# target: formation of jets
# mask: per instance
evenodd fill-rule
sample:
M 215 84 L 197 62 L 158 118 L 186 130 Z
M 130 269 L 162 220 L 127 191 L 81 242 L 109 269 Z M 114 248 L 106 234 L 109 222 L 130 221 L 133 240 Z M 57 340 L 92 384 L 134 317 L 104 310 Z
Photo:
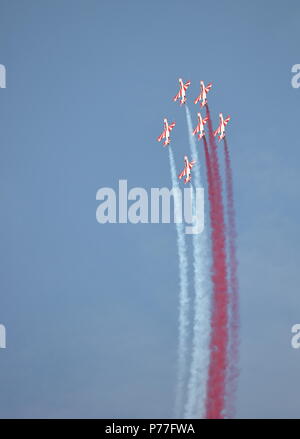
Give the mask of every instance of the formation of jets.
M 200 81 L 200 93 L 194 101 L 194 104 L 200 103 L 200 108 L 203 108 L 207 103 L 207 95 L 212 86 L 212 83 L 208 83 L 205 87 L 204 81 Z M 170 133 L 177 123 L 173 122 L 169 125 L 167 118 L 164 118 L 164 124 L 163 131 L 157 139 L 159 143 L 164 138 L 163 146 L 169 145 L 171 140 Z M 186 102 L 186 92 L 191 83 L 191 81 L 184 82 L 182 78 L 179 78 L 179 91 L 173 99 L 174 102 L 179 101 L 180 106 Z M 196 163 L 194 160 L 190 162 L 187 156 L 184 156 L 184 168 L 178 177 L 180 179 L 185 176 L 184 182 L 185 184 L 191 181 L 191 169 Z M 220 121 L 218 127 L 213 133 L 216 138 L 217 134 L 220 142 L 225 136 L 225 128 L 231 118 L 228 115 L 224 120 L 223 113 L 219 114 Z M 197 125 L 193 131 L 193 135 L 198 134 L 198 138 L 199 140 L 205 136 L 205 132 L 204 125 L 208 122 L 208 117 L 202 118 L 201 113 L 197 113 L 198 122 Z

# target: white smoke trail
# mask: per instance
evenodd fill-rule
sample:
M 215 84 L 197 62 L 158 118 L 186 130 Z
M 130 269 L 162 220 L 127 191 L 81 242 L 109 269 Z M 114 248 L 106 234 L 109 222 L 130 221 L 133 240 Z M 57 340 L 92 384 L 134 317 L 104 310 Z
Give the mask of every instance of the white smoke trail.
M 179 300 L 179 331 L 178 354 L 178 360 L 177 383 L 175 405 L 175 417 L 178 418 L 182 417 L 184 394 L 185 383 L 187 372 L 188 337 L 189 315 L 188 277 L 188 268 L 187 249 L 183 222 L 179 223 L 176 223 L 177 237 L 177 242 L 179 262 L 180 291 Z M 169 147 L 169 155 L 171 175 L 172 184 L 174 195 L 175 218 L 180 217 L 180 213 L 182 206 L 181 192 L 179 187 L 174 157 L 171 147 Z
M 195 298 L 194 299 L 194 319 L 193 330 L 192 353 L 187 399 L 185 410 L 185 418 L 203 418 L 205 413 L 205 404 L 209 362 L 210 315 L 210 305 L 208 263 L 209 254 L 207 243 L 207 234 L 206 225 L 204 225 L 204 229 L 202 233 L 193 235 L 194 277 Z M 193 130 L 190 112 L 186 105 L 186 114 L 190 147 L 192 159 L 197 162 L 194 168 L 193 176 L 195 187 L 202 187 L 199 159 L 196 144 L 195 138 L 192 133 Z

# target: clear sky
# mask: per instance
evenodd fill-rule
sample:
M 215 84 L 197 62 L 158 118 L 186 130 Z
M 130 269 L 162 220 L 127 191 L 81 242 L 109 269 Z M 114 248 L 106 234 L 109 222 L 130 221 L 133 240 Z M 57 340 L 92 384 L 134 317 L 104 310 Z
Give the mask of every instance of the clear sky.
M 7 328 L 7 349 L 0 349 L 0 417 L 171 417 L 173 408 L 176 366 L 178 293 L 178 268 L 175 225 L 125 224 L 100 225 L 96 221 L 96 191 L 103 186 L 117 188 L 119 179 L 127 179 L 129 187 L 141 186 L 145 188 L 170 186 L 167 151 L 156 142 L 164 115 L 178 123 L 172 140 L 177 167 L 181 166 L 188 147 L 184 110 L 172 102 L 181 76 L 193 82 L 188 93 L 194 124 L 197 110 L 190 100 L 198 94 L 200 79 L 214 83 L 208 99 L 215 124 L 220 110 L 232 117 L 227 130 L 234 170 L 238 233 L 241 310 L 241 369 L 237 406 L 237 417 L 299 417 L 299 378 L 300 350 L 291 349 L 291 325 L 300 322 L 299 261 L 300 185 L 299 118 L 300 90 L 291 87 L 291 66 L 299 62 L 299 25 L 300 5 L 298 1 L 165 1 L 26 0 L 0 0 L 0 62 L 7 68 L 7 89 L 0 89 L 0 198 L 1 202 L 0 257 L 0 320 Z

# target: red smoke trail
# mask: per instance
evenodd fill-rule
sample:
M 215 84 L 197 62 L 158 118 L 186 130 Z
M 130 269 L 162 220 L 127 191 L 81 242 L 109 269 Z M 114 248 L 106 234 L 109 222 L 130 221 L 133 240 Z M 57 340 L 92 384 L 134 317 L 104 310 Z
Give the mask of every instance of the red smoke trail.
M 239 289 L 237 273 L 236 240 L 237 233 L 236 235 L 235 215 L 233 189 L 233 181 L 230 155 L 227 143 L 226 136 L 224 140 L 225 166 L 225 181 L 227 200 L 228 229 L 229 253 L 229 284 L 230 290 L 229 301 L 231 314 L 230 317 L 230 340 L 228 352 L 229 356 L 228 387 L 227 391 L 228 395 L 228 400 L 226 403 L 226 417 L 234 418 L 235 410 L 234 406 L 237 387 L 237 381 L 239 373 L 238 365 L 239 355 Z
M 206 139 L 204 142 L 210 205 L 210 217 L 212 232 L 212 279 L 213 287 L 212 306 L 211 329 L 210 354 L 210 359 L 206 405 L 206 418 L 215 419 L 224 417 L 225 393 L 225 383 L 227 364 L 228 322 L 228 312 L 227 308 L 228 302 L 227 282 L 226 249 L 224 214 L 222 198 L 222 184 L 219 169 L 217 150 L 208 106 L 206 106 L 206 111 L 208 118 L 209 139 L 210 151 L 208 151 Z
M 208 193 L 210 204 L 210 211 L 213 204 L 214 190 L 214 182 L 212 173 L 212 169 L 211 165 L 210 158 L 209 154 L 207 141 L 205 137 L 203 137 L 204 146 L 206 165 L 207 175 L 208 189 Z

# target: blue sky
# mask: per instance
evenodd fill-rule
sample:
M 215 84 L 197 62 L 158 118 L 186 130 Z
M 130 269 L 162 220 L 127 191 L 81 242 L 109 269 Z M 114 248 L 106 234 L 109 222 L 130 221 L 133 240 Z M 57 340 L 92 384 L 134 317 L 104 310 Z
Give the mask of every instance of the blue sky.
M 167 152 L 156 141 L 164 115 L 177 122 L 172 141 L 178 169 L 189 147 L 183 110 L 170 100 L 177 92 L 178 76 L 192 81 L 189 96 L 194 98 L 198 93 L 200 79 L 214 84 L 209 96 L 210 109 L 216 123 L 220 111 L 233 117 L 227 130 L 234 171 L 238 233 L 241 310 L 241 370 L 237 407 L 238 417 L 299 417 L 298 403 L 300 351 L 291 349 L 291 325 L 300 322 L 299 269 L 299 138 L 298 134 L 300 90 L 291 87 L 291 67 L 299 62 L 299 2 L 259 1 L 186 2 L 172 1 L 27 1 L 1 0 L 0 35 L 0 62 L 7 68 L 7 89 L 0 89 L 1 149 L 1 172 L 0 320 L 7 328 L 7 349 L 0 349 L 0 417 L 168 417 L 172 415 L 175 381 L 177 336 L 178 275 L 175 226 L 171 225 L 98 224 L 95 219 L 97 190 L 104 186 L 117 188 L 119 179 L 127 179 L 129 187 L 141 186 L 145 188 L 170 186 Z M 196 123 L 196 110 L 191 102 L 190 108 Z

